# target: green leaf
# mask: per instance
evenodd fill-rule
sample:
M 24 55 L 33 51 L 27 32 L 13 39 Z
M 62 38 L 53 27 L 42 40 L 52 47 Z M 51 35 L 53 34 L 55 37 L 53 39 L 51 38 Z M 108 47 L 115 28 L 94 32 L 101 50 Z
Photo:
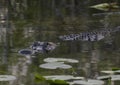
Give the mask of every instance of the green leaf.
M 115 67 L 111 69 L 113 70 L 111 71 L 115 71 L 120 70 L 120 68 Z
M 46 80 L 46 82 L 48 82 L 50 84 L 54 83 L 54 80 Z
M 43 76 L 38 73 L 35 73 L 35 82 L 39 83 L 40 82 L 46 81 L 46 80 Z
M 100 10 L 107 11 L 111 9 L 119 9 L 119 5 L 118 7 L 117 3 L 100 3 L 102 4 L 98 4 L 96 5 L 90 6 L 90 8 L 94 8 Z
M 69 83 L 65 82 L 67 81 L 61 80 L 47 80 L 47 82 L 51 85 L 69 85 Z

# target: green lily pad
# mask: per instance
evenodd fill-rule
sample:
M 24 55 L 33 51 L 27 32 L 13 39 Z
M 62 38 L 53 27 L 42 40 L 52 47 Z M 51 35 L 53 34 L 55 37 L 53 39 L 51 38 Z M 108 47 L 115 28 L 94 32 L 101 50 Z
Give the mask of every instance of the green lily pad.
M 35 73 L 35 82 L 39 83 L 45 81 L 47 80 L 43 77 L 43 76 L 38 73 Z
M 38 73 L 35 73 L 35 81 L 36 83 L 45 82 L 50 84 L 51 85 L 69 85 L 69 83 L 65 82 L 67 81 L 61 80 L 52 80 L 48 79 L 48 80 L 44 77 Z
M 61 80 L 47 80 L 47 82 L 51 85 L 69 85 L 69 83 L 65 82 L 67 81 Z
M 111 69 L 113 70 L 111 71 L 115 71 L 120 70 L 120 68 L 115 67 Z
M 100 4 L 95 5 L 89 7 L 91 8 L 94 8 L 100 10 L 107 11 L 111 9 L 111 10 L 114 9 L 119 9 L 119 6 L 115 3 L 102 3 Z

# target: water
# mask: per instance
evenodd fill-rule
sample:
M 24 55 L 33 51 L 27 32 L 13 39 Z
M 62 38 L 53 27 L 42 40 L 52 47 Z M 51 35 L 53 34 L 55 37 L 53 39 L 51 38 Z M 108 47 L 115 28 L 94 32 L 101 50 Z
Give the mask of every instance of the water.
M 15 81 L 1 82 L 0 85 L 47 85 L 46 82 L 37 83 L 35 80 L 35 74 L 38 73 L 43 76 L 56 75 L 71 75 L 75 77 L 84 77 L 85 80 L 90 79 L 97 79 L 98 75 L 99 76 L 105 75 L 100 71 L 105 70 L 111 70 L 114 68 L 120 68 L 120 57 L 119 59 L 120 53 L 120 40 L 119 27 L 120 23 L 119 21 L 120 17 L 119 10 L 115 11 L 107 11 L 107 12 L 95 9 L 88 8 L 92 5 L 106 1 L 98 1 L 96 2 L 88 0 L 87 1 L 81 0 L 68 0 L 70 1 L 65 0 L 57 1 L 53 0 L 44 2 L 44 0 L 36 1 L 27 1 L 22 2 L 12 0 L 11 6 L 17 6 L 17 9 L 13 9 L 9 8 L 9 14 L 8 12 L 9 19 L 7 19 L 10 25 L 11 26 L 6 26 L 6 22 L 1 24 L 1 29 L 5 23 L 5 28 L 10 28 L 7 33 L 8 33 L 7 38 L 3 38 L 6 36 L 1 36 L 1 48 L 5 50 L 0 51 L 1 58 L 0 63 L 0 74 L 8 75 L 8 74 L 16 76 L 17 79 Z M 47 53 L 36 53 L 29 56 L 20 55 L 18 52 L 23 49 L 31 49 L 30 46 L 34 41 L 48 42 L 52 42 L 58 45 L 56 47 L 55 49 Z M 64 60 L 55 61 L 54 63 L 55 65 L 59 64 L 59 67 L 56 69 L 48 69 L 40 68 L 40 65 L 47 63 L 43 60 L 47 58 L 61 58 Z M 80 61 L 77 63 L 73 63 L 65 61 L 64 59 L 74 59 Z M 119 85 L 120 81 L 115 81 L 113 85 Z M 69 65 L 70 68 L 67 69 L 64 65 Z M 63 39 L 66 36 L 65 40 L 60 38 L 61 35 Z M 9 46 L 6 48 L 2 45 Z M 94 37 L 99 39 L 94 40 Z M 78 38 L 73 39 L 77 36 Z M 1 31 L 3 34 L 5 33 Z M 107 83 L 103 84 L 107 85 Z M 62 68 L 65 67 L 66 69 Z M 72 38 L 69 37 L 72 36 Z

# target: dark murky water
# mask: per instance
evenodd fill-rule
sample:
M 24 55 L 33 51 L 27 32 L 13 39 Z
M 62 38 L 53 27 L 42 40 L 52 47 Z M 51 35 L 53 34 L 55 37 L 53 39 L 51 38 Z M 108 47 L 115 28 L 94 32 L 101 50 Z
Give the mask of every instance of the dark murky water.
M 11 27 L 13 31 L 13 33 L 9 38 L 10 48 L 8 60 L 7 65 L 2 64 L 3 60 L 4 62 L 4 57 L 1 57 L 1 66 L 0 73 L 8 75 L 8 74 L 13 75 L 15 75 L 17 79 L 15 81 L 5 82 L 0 82 L 0 85 L 45 85 L 45 83 L 39 83 L 37 84 L 34 79 L 35 79 L 35 73 L 38 73 L 44 76 L 53 75 L 68 75 L 81 76 L 89 79 L 90 78 L 95 79 L 99 76 L 104 75 L 100 72 L 103 70 L 111 70 L 114 68 L 120 68 L 120 35 L 120 31 L 119 27 L 120 23 L 120 17 L 119 10 L 115 11 L 107 11 L 107 12 L 89 8 L 89 6 L 102 2 L 93 2 L 88 0 L 86 1 L 81 0 L 81 4 L 78 0 L 75 0 L 75 8 L 73 3 L 71 6 L 68 5 L 72 3 L 66 1 L 67 4 L 65 4 L 65 0 L 62 0 L 62 4 L 59 4 L 60 1 L 56 2 L 49 11 L 45 8 L 44 7 L 45 3 L 39 7 L 43 6 L 42 10 L 46 10 L 46 12 L 44 11 L 45 12 L 38 11 L 39 6 L 37 6 L 36 11 L 35 10 L 36 15 L 33 12 L 34 18 L 36 20 L 31 20 L 27 19 L 31 16 L 28 16 L 28 18 L 23 18 L 21 14 L 22 19 L 16 20 L 16 19 L 11 22 Z M 56 43 L 60 43 L 54 50 L 48 53 L 37 53 L 31 56 L 24 56 L 19 54 L 18 51 L 22 49 L 30 49 L 30 45 L 35 41 L 52 42 Z M 40 68 L 39 64 L 40 65 L 45 63 L 43 60 L 46 58 L 60 58 L 75 59 L 79 61 L 78 63 L 72 63 L 65 61 L 65 64 L 73 66 L 71 67 L 73 68 L 65 69 L 60 69 L 62 68 L 54 69 L 48 69 Z M 70 34 L 74 34 L 73 38 L 79 34 L 79 39 L 77 38 L 69 40 L 66 39 L 70 38 Z M 115 85 L 119 85 L 120 81 L 115 81 Z M 67 37 L 64 39 L 59 37 L 61 36 L 65 36 Z M 40 18 L 35 16 L 38 16 L 37 14 L 41 13 Z M 53 2 L 47 2 L 49 8 L 50 4 L 51 3 Z M 102 34 L 103 39 L 98 39 Z M 15 15 L 21 17 L 19 16 L 21 15 L 17 14 Z M 4 45 L 4 42 L 0 43 Z M 93 40 L 94 36 L 96 39 Z M 5 51 L 1 51 L 1 53 L 4 52 Z M 61 59 L 60 61 L 64 62 Z M 41 2 L 45 2 L 43 1 L 41 0 Z M 54 8 L 54 11 L 50 11 L 53 10 Z M 49 15 L 47 14 L 52 13 Z

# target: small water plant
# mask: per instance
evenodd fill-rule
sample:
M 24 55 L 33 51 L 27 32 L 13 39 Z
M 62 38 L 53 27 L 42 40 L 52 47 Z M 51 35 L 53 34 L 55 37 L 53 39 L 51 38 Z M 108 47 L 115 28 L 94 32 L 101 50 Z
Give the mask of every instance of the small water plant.
M 40 83 L 43 82 L 50 84 L 48 85 L 69 85 L 69 83 L 65 82 L 67 81 L 61 80 L 56 80 L 58 79 L 55 80 L 47 79 L 43 76 L 38 73 L 35 73 L 35 78 L 34 78 L 36 83 Z
M 119 9 L 119 5 L 118 7 L 117 3 L 101 3 L 96 5 L 90 6 L 90 8 L 94 8 L 99 10 L 108 11 L 111 9 L 111 10 L 118 9 Z

